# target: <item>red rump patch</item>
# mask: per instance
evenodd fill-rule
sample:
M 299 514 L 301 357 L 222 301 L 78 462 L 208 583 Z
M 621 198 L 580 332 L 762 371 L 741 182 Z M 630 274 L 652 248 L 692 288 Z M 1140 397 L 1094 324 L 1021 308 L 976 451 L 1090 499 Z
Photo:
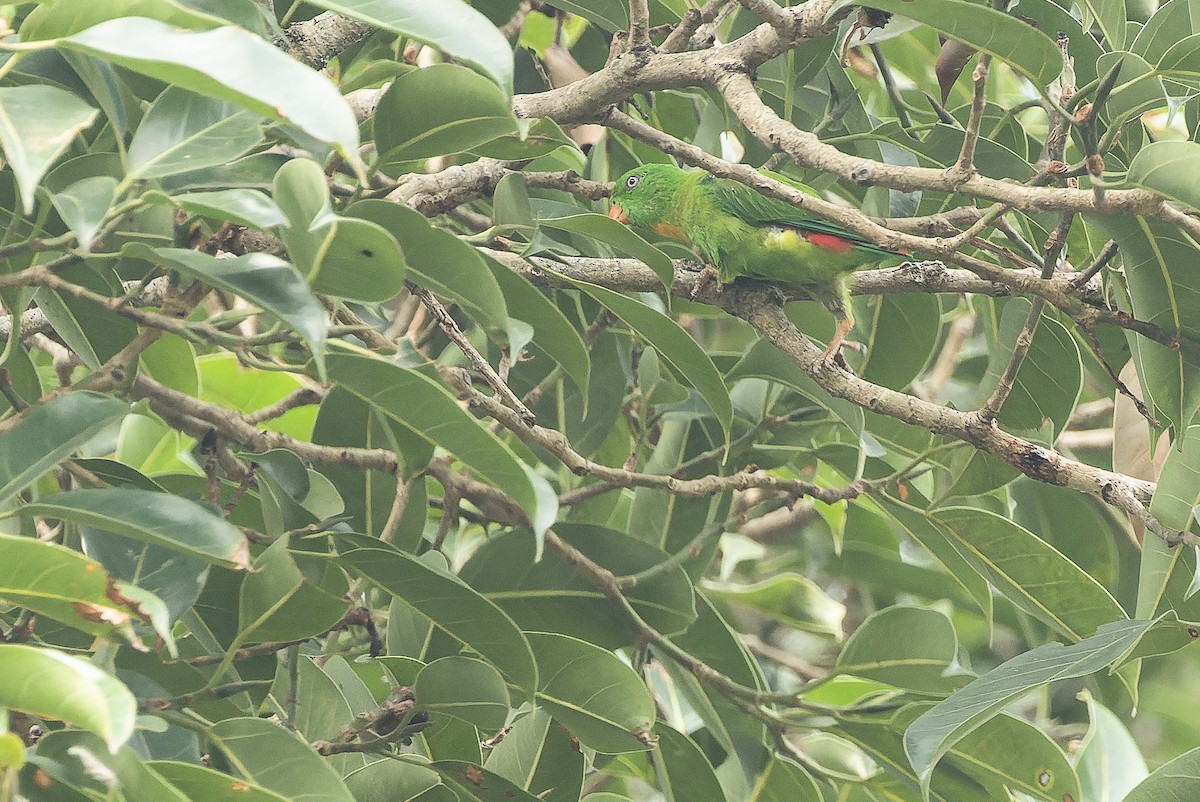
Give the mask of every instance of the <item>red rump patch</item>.
M 834 235 L 822 233 L 808 233 L 805 238 L 814 245 L 822 249 L 836 253 L 846 253 L 854 249 L 854 244 L 850 241 L 841 237 Z

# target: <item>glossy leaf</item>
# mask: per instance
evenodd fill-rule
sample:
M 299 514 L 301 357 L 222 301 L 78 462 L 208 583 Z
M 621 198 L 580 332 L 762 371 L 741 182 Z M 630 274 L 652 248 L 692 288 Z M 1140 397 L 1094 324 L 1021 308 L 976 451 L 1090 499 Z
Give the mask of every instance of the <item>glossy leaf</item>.
M 495 80 L 503 90 L 511 90 L 513 70 L 511 47 L 500 32 L 481 14 L 462 0 L 445 0 L 434 7 L 420 0 L 316 0 L 313 4 L 365 22 L 371 25 L 428 43 L 453 56 L 476 65 Z
M 506 492 L 527 512 L 539 536 L 554 521 L 557 505 L 552 493 L 549 497 L 539 489 L 546 481 L 525 468 L 513 452 L 460 407 L 450 393 L 422 374 L 376 358 L 355 354 L 334 354 L 329 358 L 329 373 L 332 381 L 371 405 L 388 418 L 408 428 L 415 434 L 453 453 L 481 478 Z
M 187 249 L 171 248 L 148 249 L 137 245 L 128 248 L 129 253 L 182 272 L 192 277 L 234 293 L 258 305 L 278 318 L 298 333 L 309 346 L 319 367 L 324 361 L 324 345 L 329 317 L 324 308 L 312 294 L 295 268 L 278 258 L 262 253 L 249 254 L 231 259 L 223 259 Z
M 492 82 L 463 67 L 450 64 L 437 64 L 424 69 L 412 70 L 398 76 L 380 100 L 374 115 L 374 130 L 382 171 L 390 175 L 404 172 L 403 163 L 466 151 L 516 130 L 517 125 L 505 93 Z M 421 114 L 413 114 L 413 109 L 422 109 Z
M 1076 768 L 1081 782 L 1084 798 L 1098 802 L 1122 802 L 1133 788 L 1146 778 L 1148 771 L 1144 760 L 1135 741 L 1117 716 L 1098 702 L 1089 692 L 1083 695 L 1088 706 L 1090 726 L 1076 754 Z
M 751 584 L 743 585 L 705 582 L 705 591 L 724 600 L 745 606 L 781 624 L 837 640 L 842 638 L 842 621 L 846 612 L 845 606 L 831 598 L 813 581 L 799 574 L 786 573 Z
M 603 215 L 589 213 L 539 219 L 537 225 L 547 228 L 587 236 L 612 247 L 619 252 L 642 261 L 656 273 L 665 288 L 669 289 L 674 283 L 674 263 L 666 254 L 645 240 L 630 228 Z
M 152 761 L 146 765 L 193 801 L 202 799 L 208 802 L 285 802 L 286 798 L 262 787 L 200 765 L 173 761 Z
M 928 789 L 934 767 L 952 746 L 1014 700 L 1032 690 L 1055 680 L 1085 676 L 1101 670 L 1123 659 L 1156 626 L 1178 626 L 1167 622 L 1137 620 L 1116 622 L 1104 625 L 1094 636 L 1069 646 L 1058 643 L 1048 643 L 1020 655 L 995 668 L 920 716 L 905 732 L 905 750 L 920 780 L 923 789 Z
M 939 695 L 964 684 L 970 677 L 958 668 L 958 647 L 956 634 L 949 620 L 941 613 L 920 608 L 895 606 L 883 609 L 869 616 L 849 638 L 838 657 L 836 666 L 838 672 L 875 680 L 908 690 Z
M 341 554 L 338 561 L 365 577 L 378 587 L 390 593 L 453 638 L 473 650 L 500 670 L 508 680 L 522 690 L 531 691 L 537 687 L 538 669 L 534 662 L 529 643 L 509 617 L 489 601 L 455 579 L 436 572 L 413 557 L 394 551 L 361 547 Z
M 109 176 L 94 176 L 76 182 L 52 195 L 52 201 L 60 216 L 76 236 L 80 249 L 85 252 L 90 252 L 94 240 L 101 229 L 115 198 L 118 180 Z
M 250 150 L 262 140 L 262 117 L 252 112 L 243 110 L 235 103 L 199 94 L 172 86 L 163 91 L 149 109 L 134 134 L 128 153 L 130 178 L 152 178 L 224 164 Z
M 549 552 L 539 561 L 534 560 L 535 543 L 522 531 L 501 535 L 482 546 L 463 567 L 460 577 L 510 615 L 523 630 L 559 632 L 611 649 L 632 644 L 636 633 L 605 615 L 612 603 L 556 553 Z M 555 526 L 555 534 L 617 576 L 628 576 L 651 570 L 668 558 L 664 552 L 623 533 L 595 525 L 562 523 Z M 686 629 L 695 619 L 692 585 L 680 567 L 659 571 L 625 592 L 628 602 L 650 626 L 667 635 Z M 519 575 L 512 575 L 512 565 L 524 566 Z
M 43 473 L 57 464 L 102 430 L 128 414 L 130 406 L 118 399 L 89 392 L 73 392 L 31 407 L 16 424 L 0 435 L 0 501 L 10 499 Z
M 170 197 L 170 202 L 192 214 L 206 216 L 216 221 L 228 221 L 252 228 L 266 229 L 283 225 L 287 222 L 282 213 L 272 200 L 260 191 L 246 188 L 238 188 L 218 191 L 181 193 Z
M 87 661 L 52 649 L 20 644 L 0 644 L 0 660 L 6 668 L 0 675 L 0 706 L 51 720 L 60 720 L 96 733 L 113 752 L 133 734 L 137 710 L 135 698 L 124 684 Z
M 214 564 L 237 568 L 249 568 L 247 540 L 238 529 L 202 505 L 179 496 L 131 488 L 86 488 L 42 497 L 20 508 L 21 515 L 49 517 L 91 526 L 195 556 Z
M 953 507 L 936 510 L 935 518 L 964 558 L 1016 605 L 1072 640 L 1080 640 L 1094 634 L 1101 625 L 1126 617 L 1121 607 L 1107 590 L 1058 551 L 1029 531 L 998 515 L 977 508 Z
M 654 705 L 642 681 L 629 667 L 610 652 L 574 638 L 550 633 L 525 633 L 538 663 L 539 678 L 537 700 L 557 720 L 565 726 L 586 746 L 604 754 L 615 754 L 645 750 L 654 720 Z
M 97 110 L 72 93 L 53 86 L 19 86 L 0 88 L 0 139 L 8 165 L 15 175 L 20 189 L 23 207 L 27 213 L 32 211 L 36 189 L 48 168 L 71 144 L 72 140 L 95 119 Z
M 221 751 L 231 767 L 247 779 L 288 799 L 313 800 L 323 802 L 354 802 L 354 798 L 330 765 L 293 733 L 262 718 L 228 718 L 213 725 L 208 732 L 209 739 Z
M 570 734 L 554 723 L 546 710 L 536 709 L 515 722 L 503 740 L 492 749 L 485 764 L 487 769 L 500 775 L 547 802 L 573 802 L 579 798 L 584 782 L 585 758 Z
M 927 25 L 942 34 L 1007 62 L 1042 90 L 1060 75 L 1063 64 L 1062 57 L 1055 43 L 1044 33 L 1007 14 L 964 0 L 886 0 L 876 6 L 879 10 L 894 13 Z M 840 2 L 833 6 L 831 13 L 849 4 Z
M 241 582 L 239 606 L 239 639 L 244 642 L 287 641 L 318 635 L 332 628 L 345 614 L 351 605 L 344 599 L 344 584 L 339 588 L 343 593 L 336 593 L 314 584 L 300 569 L 287 549 L 287 538 L 279 538 L 254 561 L 252 571 Z
M 294 125 L 316 139 L 337 149 L 347 160 L 357 160 L 358 134 L 353 115 L 329 79 L 289 58 L 272 45 L 240 28 L 226 27 L 200 32 L 182 30 L 156 20 L 139 17 L 113 19 L 56 42 L 58 47 L 86 53 L 184 89 L 231 102 L 257 114 Z
M 709 357 L 691 337 L 672 319 L 636 300 L 596 285 L 585 282 L 570 280 L 572 284 L 593 297 L 612 312 L 656 350 L 684 380 L 697 390 L 708 405 L 728 438 L 733 415 L 732 405 L 724 381 Z
M 483 661 L 456 655 L 436 660 L 424 667 L 418 675 L 412 691 L 422 709 L 450 714 L 469 722 L 485 732 L 496 732 L 503 728 L 509 715 L 510 704 L 508 692 L 503 678 L 498 671 Z
M 1184 798 L 1193 793 L 1200 780 L 1200 747 L 1186 752 L 1158 768 L 1148 777 L 1140 783 L 1124 798 L 1124 802 L 1156 802 L 1163 799 Z

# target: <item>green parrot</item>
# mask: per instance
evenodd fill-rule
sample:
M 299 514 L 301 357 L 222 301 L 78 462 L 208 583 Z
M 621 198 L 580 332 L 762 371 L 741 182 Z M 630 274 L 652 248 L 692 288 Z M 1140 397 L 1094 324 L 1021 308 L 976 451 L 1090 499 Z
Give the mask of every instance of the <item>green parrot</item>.
M 826 364 L 837 359 L 842 343 L 853 326 L 846 276 L 865 265 L 892 266 L 905 261 L 905 254 L 881 248 L 830 223 L 777 199 L 767 197 L 740 183 L 716 177 L 702 171 L 686 171 L 669 164 L 647 164 L 626 173 L 617 183 L 611 196 L 610 218 L 688 243 L 711 264 L 720 283 L 728 283 L 741 276 L 803 286 L 832 313 L 837 323 L 836 333 L 821 357 Z M 813 189 L 775 174 L 771 176 L 815 196 Z

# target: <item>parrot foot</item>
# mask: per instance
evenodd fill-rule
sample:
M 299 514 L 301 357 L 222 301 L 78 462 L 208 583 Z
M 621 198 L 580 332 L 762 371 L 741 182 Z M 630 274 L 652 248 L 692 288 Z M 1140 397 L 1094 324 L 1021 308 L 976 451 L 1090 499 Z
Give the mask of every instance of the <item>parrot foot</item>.
M 853 319 L 848 317 L 837 320 L 837 327 L 834 337 L 829 341 L 828 345 L 822 353 L 818 363 L 814 368 L 815 373 L 837 365 L 850 372 L 849 366 L 845 361 L 841 353 L 842 347 L 856 347 L 861 350 L 865 350 L 861 344 L 848 342 L 844 339 L 852 328 L 854 323 Z
M 694 301 L 711 284 L 716 284 L 718 288 L 720 287 L 719 274 L 715 267 L 707 264 L 700 273 L 696 281 L 690 294 L 689 299 Z

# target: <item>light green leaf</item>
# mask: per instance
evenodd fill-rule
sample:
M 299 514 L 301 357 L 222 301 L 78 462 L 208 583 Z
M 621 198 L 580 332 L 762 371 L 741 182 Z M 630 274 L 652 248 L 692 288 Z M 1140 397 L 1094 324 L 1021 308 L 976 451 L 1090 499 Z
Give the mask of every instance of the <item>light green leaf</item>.
M 1186 531 L 1193 526 L 1196 507 L 1200 506 L 1200 426 L 1189 426 L 1168 451 L 1150 506 L 1150 513 L 1165 526 L 1178 531 Z
M 936 510 L 933 516 L 965 559 L 1006 597 L 1019 607 L 1072 640 L 1080 640 L 1094 634 L 1100 626 L 1126 617 L 1120 605 L 1105 588 L 1056 549 L 1031 532 L 1005 518 L 983 509 L 966 507 L 951 507 Z
M 572 284 L 588 294 L 612 312 L 658 352 L 684 380 L 697 390 L 713 412 L 728 440 L 734 410 L 725 383 L 707 353 L 672 319 L 636 300 L 596 285 L 563 277 Z
M 109 176 L 93 176 L 76 182 L 51 196 L 52 202 L 62 219 L 76 236 L 80 251 L 87 253 L 91 251 L 93 241 L 101 229 L 115 198 L 118 183 L 116 179 Z
M 668 291 L 674 283 L 674 265 L 670 257 L 644 239 L 630 228 L 601 214 L 584 213 L 580 214 L 538 220 L 538 225 L 554 230 L 584 235 L 604 243 L 624 254 L 642 261 L 654 271 Z
M 503 677 L 497 670 L 484 661 L 459 655 L 453 655 L 430 662 L 418 675 L 412 690 L 417 703 L 422 709 L 446 713 L 465 720 L 485 732 L 497 732 L 505 726 L 510 710 L 510 699 Z
M 502 89 L 511 93 L 513 72 L 512 46 L 488 19 L 462 0 L 439 0 L 435 5 L 422 0 L 313 0 L 312 4 L 358 19 L 371 25 L 422 41 L 444 51 L 448 54 L 476 65 L 493 78 Z
M 1161 141 L 1149 143 L 1139 150 L 1129 166 L 1127 182 L 1157 192 L 1171 199 L 1195 208 L 1200 208 L 1200 193 L 1197 189 L 1200 173 L 1195 169 L 1200 155 L 1200 143 L 1189 141 Z
M 235 103 L 194 93 L 171 85 L 159 95 L 138 126 L 129 147 L 129 179 L 159 177 L 228 163 L 257 145 L 262 139 L 262 118 L 257 114 L 241 109 Z
M 126 415 L 129 410 L 128 404 L 116 398 L 85 391 L 78 391 L 63 395 L 28 409 L 17 423 L 0 435 L 0 502 L 10 499 L 47 470 L 57 464 L 103 429 Z
M 177 270 L 191 277 L 241 296 L 274 315 L 299 334 L 308 345 L 320 370 L 324 361 L 324 345 L 328 323 L 328 315 L 295 268 L 283 260 L 265 253 L 255 253 L 228 259 L 224 259 L 188 249 L 172 248 L 150 248 L 136 242 L 125 250 L 128 254 Z
M 1161 766 L 1139 784 L 1124 798 L 1123 802 L 1161 802 L 1172 799 L 1184 800 L 1193 797 L 1200 782 L 1200 747 L 1185 753 Z
M 242 643 L 297 640 L 326 632 L 340 620 L 349 608 L 349 603 L 340 595 L 325 587 L 318 587 L 306 577 L 287 550 L 288 538 L 279 538 L 255 559 L 252 570 L 243 580 L 240 587 L 238 639 Z
M 287 798 L 248 781 L 196 764 L 173 761 L 156 760 L 147 763 L 148 767 L 192 800 L 203 800 L 207 802 L 288 802 Z
M 956 634 L 950 620 L 938 611 L 911 607 L 893 606 L 873 613 L 852 634 L 838 657 L 836 667 L 838 672 L 881 682 L 908 690 L 941 695 L 965 683 L 970 677 L 958 667 L 958 646 Z
M 86 488 L 42 497 L 35 502 L 17 509 L 22 516 L 45 516 L 86 525 L 142 541 L 158 544 L 174 550 L 199 557 L 211 563 L 233 568 L 249 569 L 248 544 L 240 530 L 202 505 L 180 496 L 132 488 Z
M 208 737 L 223 753 L 230 766 L 241 776 L 294 802 L 354 802 L 354 798 L 328 762 L 317 754 L 293 732 L 261 718 L 230 718 L 216 723 L 208 731 Z
M 552 633 L 525 633 L 538 662 L 539 677 L 537 701 L 585 745 L 603 754 L 615 754 L 646 750 L 655 717 L 654 705 L 642 680 L 623 662 L 610 652 L 580 640 Z
M 63 721 L 95 733 L 103 739 L 111 752 L 115 752 L 133 734 L 137 712 L 137 704 L 133 695 L 123 683 L 86 660 L 65 654 L 54 649 L 18 644 L 0 644 L 0 664 L 4 664 L 4 671 L 0 673 L 0 707 L 18 710 L 45 719 Z
M 424 69 L 412 70 L 398 76 L 380 100 L 373 121 L 381 171 L 392 176 L 407 172 L 404 163 L 467 151 L 517 130 L 517 121 L 512 114 L 508 97 L 494 83 L 463 67 L 450 64 L 436 64 Z
M 297 126 L 309 135 L 335 148 L 343 157 L 353 163 L 358 161 L 358 129 L 352 112 L 330 80 L 290 58 L 268 42 L 238 27 L 224 27 L 202 32 L 182 30 L 156 20 L 139 17 L 126 17 L 105 22 L 55 43 L 58 47 L 87 53 L 178 87 L 234 103 L 257 114 Z
M 945 35 L 1006 62 L 1043 90 L 1059 76 L 1063 65 L 1062 56 L 1055 42 L 1044 33 L 1009 15 L 986 6 L 961 0 L 882 0 L 871 7 L 902 16 L 924 24 Z M 830 15 L 851 4 L 850 0 L 841 0 L 830 9 Z
M 557 501 L 552 491 L 548 497 L 541 489 L 547 485 L 544 479 L 528 470 L 512 451 L 459 406 L 455 398 L 443 387 L 420 373 L 371 356 L 344 353 L 330 355 L 329 372 L 331 381 L 370 404 L 388 418 L 409 429 L 418 436 L 453 453 L 476 475 L 509 494 L 530 518 L 539 537 L 551 523 L 556 513 Z
M 726 583 L 704 582 L 706 592 L 729 602 L 745 606 L 786 626 L 840 640 L 843 636 L 842 621 L 846 613 L 845 606 L 831 598 L 812 580 L 796 573 L 783 573 L 752 584 L 738 585 Z
M 1086 701 L 1089 712 L 1090 726 L 1076 754 L 1076 768 L 1081 782 L 1083 798 L 1095 802 L 1122 802 L 1134 787 L 1147 777 L 1148 771 L 1139 747 L 1119 718 L 1093 698 L 1090 692 L 1085 691 L 1079 695 Z
M 35 194 L 42 177 L 51 164 L 63 153 L 81 131 L 90 125 L 98 111 L 72 93 L 51 85 L 30 85 L 0 88 L 0 144 L 19 185 L 23 208 L 27 214 L 32 212 Z
M 286 224 L 287 220 L 273 200 L 261 191 L 247 188 L 237 188 L 217 191 L 183 193 L 163 198 L 192 214 L 206 216 L 216 221 L 228 221 L 252 228 L 265 229 Z
M 433 623 L 436 627 L 471 649 L 496 667 L 518 688 L 531 693 L 537 686 L 538 669 L 528 641 L 509 617 L 491 602 L 455 578 L 438 573 L 413 557 L 394 550 L 359 548 L 338 555 L 337 561 L 363 576 Z
M 1180 624 L 1160 619 L 1155 621 L 1118 621 L 1102 626 L 1096 635 L 1069 646 L 1058 643 L 1048 643 L 1017 656 L 995 668 L 920 716 L 905 732 L 905 750 L 926 794 L 935 765 L 949 749 L 1014 700 L 1034 689 L 1056 680 L 1086 676 L 1118 662 L 1138 646 L 1139 642 L 1156 627 L 1178 628 Z

